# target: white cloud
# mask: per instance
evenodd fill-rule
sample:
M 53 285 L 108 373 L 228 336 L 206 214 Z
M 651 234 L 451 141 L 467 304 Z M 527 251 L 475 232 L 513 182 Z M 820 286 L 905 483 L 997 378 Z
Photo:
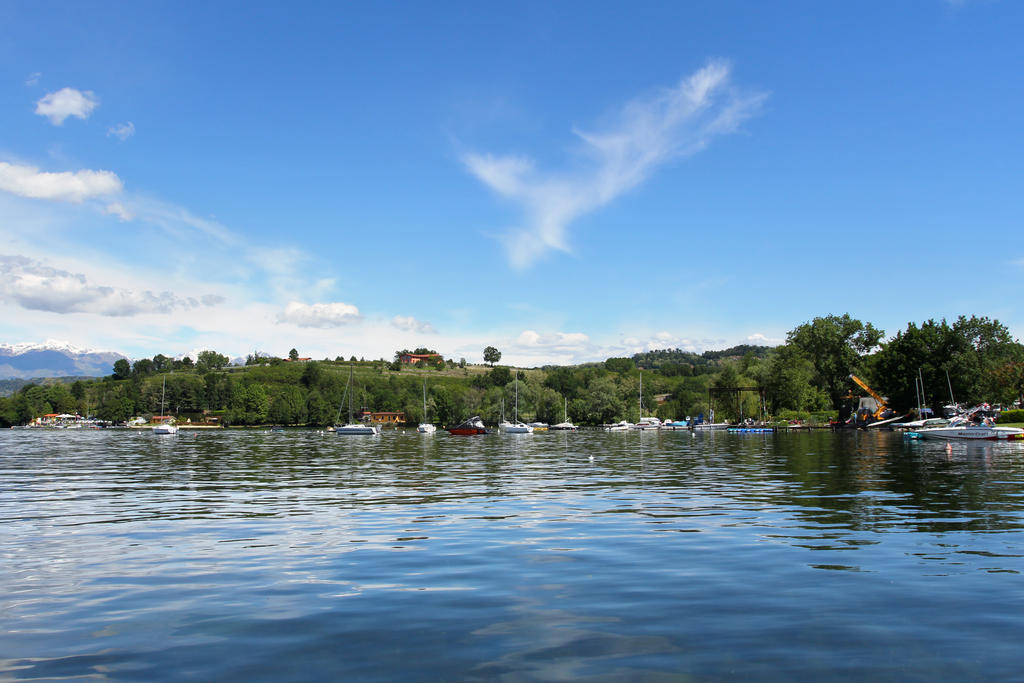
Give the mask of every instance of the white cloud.
M 356 306 L 342 302 L 307 304 L 296 302 L 290 302 L 282 313 L 278 314 L 278 322 L 295 324 L 300 327 L 319 328 L 329 328 L 342 326 L 361 321 L 362 316 Z
M 746 343 L 754 345 L 771 346 L 777 346 L 785 343 L 785 339 L 776 338 L 770 337 L 760 333 L 755 333 L 750 335 L 746 339 Z
M 619 113 L 617 123 L 600 132 L 574 131 L 581 143 L 580 158 L 585 161 L 572 172 L 540 172 L 527 157 L 470 153 L 463 156 L 463 161 L 471 173 L 499 194 L 521 204 L 526 225 L 505 237 L 509 261 L 513 266 L 522 268 L 531 264 L 545 250 L 521 248 L 524 242 L 570 252 L 566 229 L 573 220 L 606 204 L 646 180 L 655 169 L 673 159 L 693 154 L 707 146 L 713 138 L 736 130 L 742 122 L 756 113 L 766 96 L 761 93 L 743 93 L 730 85 L 728 64 L 714 60 L 672 88 L 662 89 L 652 96 L 630 102 Z
M 391 323 L 395 328 L 408 332 L 416 332 L 428 334 L 436 333 L 433 327 L 429 322 L 424 321 L 420 321 L 411 316 L 403 316 L 397 315 L 392 318 Z
M 539 333 L 534 330 L 525 330 L 513 339 L 507 341 L 498 347 L 505 352 L 507 361 L 525 365 L 538 365 L 554 363 L 570 363 L 582 358 L 589 358 L 596 352 L 597 348 L 588 335 L 581 333 L 567 333 L 561 332 Z
M 40 79 L 42 74 L 39 72 L 32 72 L 27 78 L 25 82 L 25 86 L 33 86 L 37 85 Z
M 105 207 L 104 212 L 108 214 L 117 216 L 121 221 L 130 221 L 134 219 L 134 215 L 121 204 L 122 203 L 114 202 L 109 204 Z
M 130 122 L 115 125 L 109 128 L 107 134 L 108 137 L 113 136 L 117 137 L 123 141 L 135 134 L 135 127 L 133 123 L 129 121 Z
M 121 192 L 123 185 L 117 175 L 109 171 L 84 170 L 69 172 L 43 172 L 34 167 L 0 162 L 0 189 L 23 197 L 78 202 L 94 197 L 111 195 Z
M 24 256 L 0 255 L 0 300 L 17 305 L 24 309 L 64 314 L 71 313 L 90 313 L 105 316 L 125 317 L 146 314 L 167 314 L 177 310 L 189 310 L 223 303 L 223 296 L 207 295 L 200 298 L 179 296 L 167 291 L 156 293 L 150 291 L 90 284 L 85 275 L 54 268 Z
M 53 125 L 61 126 L 67 117 L 72 116 L 85 120 L 98 105 L 98 100 L 92 91 L 80 91 L 73 88 L 66 87 L 56 92 L 49 93 L 36 102 L 35 114 L 48 117 Z

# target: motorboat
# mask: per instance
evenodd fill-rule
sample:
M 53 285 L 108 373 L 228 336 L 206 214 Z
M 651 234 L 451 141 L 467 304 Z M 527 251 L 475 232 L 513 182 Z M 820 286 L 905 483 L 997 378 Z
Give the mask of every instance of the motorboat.
M 550 429 L 550 427 L 546 422 L 534 422 L 528 423 L 528 426 L 532 427 L 534 431 L 546 431 Z
M 610 424 L 603 424 L 602 427 L 603 431 L 611 432 L 618 431 L 626 431 L 630 430 L 633 426 L 633 424 L 625 420 L 619 421 L 621 422 Z
M 998 427 L 991 424 L 955 424 L 951 423 L 947 426 L 918 429 L 914 433 L 921 438 L 930 439 L 955 440 L 1016 440 L 1024 441 L 1024 429 L 1008 427 Z
M 995 425 L 995 420 L 992 416 L 992 408 L 987 404 L 983 404 L 971 409 L 961 416 L 951 419 L 947 425 L 942 426 L 918 429 L 913 432 L 917 437 L 927 439 L 956 440 L 1017 440 L 1024 441 L 1024 429 L 1012 427 L 999 427 Z
M 641 430 L 662 429 L 663 424 L 659 418 L 651 416 L 653 417 L 641 417 L 637 424 L 633 424 L 633 429 Z
M 486 434 L 487 432 L 482 420 L 479 416 L 474 416 L 453 427 L 448 428 L 449 433 L 456 435 L 471 435 Z

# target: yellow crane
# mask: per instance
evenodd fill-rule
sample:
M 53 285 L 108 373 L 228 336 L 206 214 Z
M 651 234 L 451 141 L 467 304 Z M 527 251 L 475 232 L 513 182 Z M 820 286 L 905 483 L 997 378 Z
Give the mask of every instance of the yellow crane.
M 869 394 L 874 400 L 876 404 L 876 408 L 872 411 L 865 407 L 858 409 L 857 413 L 858 421 L 868 422 L 867 417 L 869 414 L 872 421 L 876 421 L 881 420 L 883 416 L 889 409 L 884 398 L 879 395 L 868 386 L 863 380 L 850 373 L 849 378 Z M 864 419 L 860 419 L 863 414 Z

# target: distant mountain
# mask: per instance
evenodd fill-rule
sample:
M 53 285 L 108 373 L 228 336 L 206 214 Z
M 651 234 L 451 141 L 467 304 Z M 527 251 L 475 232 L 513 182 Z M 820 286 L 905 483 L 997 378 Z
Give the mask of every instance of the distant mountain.
M 64 377 L 77 376 L 96 377 L 111 374 L 114 362 L 127 356 L 116 352 L 82 349 L 63 342 L 49 340 L 41 344 L 0 344 L 0 379 L 24 379 L 48 377 Z

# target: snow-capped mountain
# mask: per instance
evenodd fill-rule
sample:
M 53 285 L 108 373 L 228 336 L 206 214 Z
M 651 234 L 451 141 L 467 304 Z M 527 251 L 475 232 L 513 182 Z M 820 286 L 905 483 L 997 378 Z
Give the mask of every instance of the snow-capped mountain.
M 0 344 L 0 379 L 75 376 L 100 376 L 112 374 L 114 361 L 127 357 L 121 353 L 80 348 L 65 342 L 54 340 L 48 340 L 41 344 L 34 343 Z

